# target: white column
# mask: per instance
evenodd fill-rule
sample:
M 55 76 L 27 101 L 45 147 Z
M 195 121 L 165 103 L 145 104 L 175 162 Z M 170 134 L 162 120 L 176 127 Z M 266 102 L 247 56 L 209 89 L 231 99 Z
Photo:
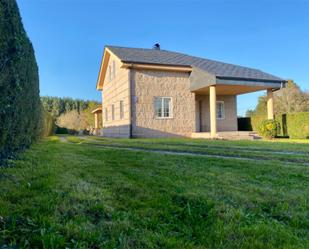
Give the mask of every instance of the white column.
M 273 93 L 272 89 L 267 89 L 267 118 L 270 119 L 274 119 L 274 104 Z
M 211 137 L 213 138 L 217 136 L 217 132 L 216 107 L 216 87 L 214 86 L 210 86 L 209 91 L 210 110 L 210 129 Z

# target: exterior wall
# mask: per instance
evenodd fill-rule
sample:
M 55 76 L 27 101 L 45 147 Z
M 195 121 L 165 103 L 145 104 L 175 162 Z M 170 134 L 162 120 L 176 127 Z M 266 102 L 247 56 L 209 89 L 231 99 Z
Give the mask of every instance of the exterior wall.
M 190 91 L 189 73 L 179 72 L 149 70 L 133 69 L 125 69 L 121 68 L 121 62 L 115 57 L 111 55 L 108 66 L 112 64 L 115 60 L 116 70 L 116 75 L 114 79 L 109 80 L 109 70 L 107 71 L 103 86 L 102 97 L 102 104 L 103 136 L 112 137 L 130 137 L 131 128 L 133 137 L 161 137 L 184 136 L 191 137 L 192 132 L 210 132 L 209 95 L 197 95 Z M 236 96 L 223 96 L 217 95 L 217 101 L 224 101 L 225 111 L 225 119 L 221 120 L 217 119 L 217 131 L 237 131 L 237 119 Z M 155 97 L 172 97 L 172 118 L 155 118 L 154 101 Z M 120 118 L 120 101 L 123 101 L 124 115 L 123 119 Z M 114 120 L 112 120 L 112 105 L 114 105 Z M 108 118 L 106 121 L 106 108 Z M 131 113 L 132 109 L 132 120 L 130 119 Z M 130 99 L 130 92 L 133 93 Z M 132 108 L 130 106 L 132 102 Z
M 225 115 L 225 119 L 217 119 L 217 132 L 224 131 L 238 131 L 237 122 L 237 110 L 236 95 L 217 95 L 217 101 L 224 101 Z M 197 130 L 203 132 L 210 132 L 210 116 L 209 99 L 209 95 L 196 95 L 196 103 L 197 107 L 196 116 L 197 116 L 196 121 Z M 201 107 L 201 112 L 200 110 Z
M 115 57 L 111 54 L 108 65 L 112 65 L 115 60 L 116 70 L 115 78 L 110 81 L 109 78 L 109 72 L 108 68 L 104 81 L 102 95 L 102 109 L 103 131 L 103 136 L 112 137 L 130 137 L 130 93 L 129 74 L 129 70 L 127 69 L 120 68 L 121 62 Z M 120 118 L 120 101 L 123 101 L 124 113 L 123 119 Z M 112 105 L 114 105 L 114 120 L 112 120 Z M 106 109 L 108 118 L 106 121 Z
M 132 135 L 135 137 L 159 137 L 182 136 L 191 136 L 191 133 L 195 131 L 195 94 L 190 92 L 189 74 L 182 72 L 156 71 L 152 70 L 132 70 L 132 114 Z M 155 118 L 154 101 L 155 97 L 172 97 L 172 118 Z

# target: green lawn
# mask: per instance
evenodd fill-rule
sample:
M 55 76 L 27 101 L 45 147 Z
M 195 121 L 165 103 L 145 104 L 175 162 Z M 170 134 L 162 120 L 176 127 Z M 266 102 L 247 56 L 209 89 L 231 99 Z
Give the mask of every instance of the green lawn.
M 34 145 L 17 160 L 9 162 L 5 168 L 0 168 L 0 245 L 17 246 L 21 248 L 183 248 L 309 248 L 309 143 L 266 142 L 260 141 L 216 141 L 181 139 L 109 139 L 90 137 L 81 138 L 68 136 L 64 138 L 51 137 Z M 161 152 L 168 152 L 178 154 L 165 154 Z M 225 156 L 231 158 L 219 158 Z

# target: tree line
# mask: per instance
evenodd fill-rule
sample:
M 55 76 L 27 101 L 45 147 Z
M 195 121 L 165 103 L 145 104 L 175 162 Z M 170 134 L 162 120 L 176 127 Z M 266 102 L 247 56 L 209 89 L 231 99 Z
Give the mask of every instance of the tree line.
M 90 107 L 94 107 L 94 109 L 100 104 L 99 102 L 90 100 L 75 99 L 68 97 L 62 97 L 64 98 L 58 97 L 46 96 L 42 96 L 41 99 L 42 104 L 44 109 L 45 110 L 50 113 L 56 118 L 60 116 L 65 113 L 67 113 L 74 110 L 78 112 L 79 113 L 89 108 Z
M 94 124 L 94 116 L 92 113 L 93 110 L 100 106 L 100 102 L 89 100 L 75 99 L 68 97 L 63 98 L 59 97 L 43 96 L 41 99 L 42 105 L 45 111 L 53 117 L 53 122 L 55 126 L 54 128 L 46 133 L 52 133 L 53 131 L 61 133 L 75 133 L 81 131 L 89 131 L 93 128 Z

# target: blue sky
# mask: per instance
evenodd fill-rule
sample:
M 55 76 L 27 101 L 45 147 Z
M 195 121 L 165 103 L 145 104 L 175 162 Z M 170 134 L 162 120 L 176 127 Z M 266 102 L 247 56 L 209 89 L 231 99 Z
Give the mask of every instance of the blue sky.
M 39 67 L 41 95 L 60 96 L 67 96 L 76 98 L 100 100 L 102 95 L 95 88 L 100 62 L 104 45 L 108 44 L 114 45 L 151 48 L 154 43 L 159 42 L 162 49 L 171 50 L 222 61 L 257 68 L 286 79 L 293 79 L 304 89 L 309 90 L 309 0 L 216 0 L 209 1 L 179 0 L 131 1 L 75 0 L 17 0 L 25 28 L 34 46 Z M 264 92 L 249 94 L 238 96 L 238 113 L 242 114 L 249 108 L 254 108 L 257 102 L 257 97 Z

